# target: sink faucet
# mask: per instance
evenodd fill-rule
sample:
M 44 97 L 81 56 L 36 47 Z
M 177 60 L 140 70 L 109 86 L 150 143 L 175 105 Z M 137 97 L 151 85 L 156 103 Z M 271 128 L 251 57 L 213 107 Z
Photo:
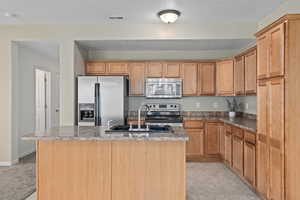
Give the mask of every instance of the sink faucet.
M 138 110 L 138 129 L 141 129 L 141 112 L 144 106 L 146 109 L 146 110 L 150 110 L 149 106 L 147 104 L 143 103 L 143 105 L 142 103 Z

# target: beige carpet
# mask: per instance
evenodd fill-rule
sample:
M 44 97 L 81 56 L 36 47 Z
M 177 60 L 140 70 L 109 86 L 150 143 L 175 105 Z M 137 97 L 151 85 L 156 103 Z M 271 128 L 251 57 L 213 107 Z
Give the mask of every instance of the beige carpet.
M 23 200 L 30 195 L 35 191 L 35 157 L 33 154 L 22 159 L 18 164 L 8 167 L 0 167 L 0 200 Z
M 187 200 L 259 200 L 258 196 L 250 190 L 248 186 L 244 183 L 222 163 L 188 163 L 187 168 Z M 26 200 L 36 200 L 36 194 L 34 194 Z

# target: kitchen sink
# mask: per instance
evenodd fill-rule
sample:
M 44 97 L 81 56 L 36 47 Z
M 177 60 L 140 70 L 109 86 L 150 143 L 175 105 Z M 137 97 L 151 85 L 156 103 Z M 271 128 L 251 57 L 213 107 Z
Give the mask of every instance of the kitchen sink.
M 167 125 L 163 126 L 157 125 L 149 125 L 148 128 L 150 129 L 146 130 L 147 128 L 147 126 L 145 125 L 141 125 L 141 129 L 139 130 L 137 125 L 132 125 L 131 130 L 129 125 L 119 125 L 111 127 L 108 131 L 107 129 L 106 132 L 111 133 L 118 133 L 122 132 L 135 133 L 172 133 L 173 131 L 172 127 Z

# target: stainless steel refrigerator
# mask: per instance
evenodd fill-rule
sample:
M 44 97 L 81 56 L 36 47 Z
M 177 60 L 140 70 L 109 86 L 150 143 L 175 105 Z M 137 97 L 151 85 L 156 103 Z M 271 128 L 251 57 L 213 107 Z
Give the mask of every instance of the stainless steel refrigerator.
M 127 116 L 128 110 L 128 76 L 78 76 L 77 81 L 78 81 L 77 85 L 78 89 L 77 93 L 78 95 L 78 126 L 96 126 L 107 125 L 110 120 L 114 124 L 125 124 Z

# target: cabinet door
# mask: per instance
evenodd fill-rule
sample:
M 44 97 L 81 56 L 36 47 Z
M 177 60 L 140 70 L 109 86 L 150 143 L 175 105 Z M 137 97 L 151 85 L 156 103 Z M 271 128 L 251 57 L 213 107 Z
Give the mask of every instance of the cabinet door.
M 270 77 L 281 76 L 279 75 L 284 75 L 284 45 L 284 24 L 281 24 L 276 27 L 270 30 L 270 63 L 269 68 L 270 66 L 269 73 Z
M 120 62 L 114 62 L 112 63 L 108 63 L 106 64 L 107 68 L 107 73 L 110 74 L 128 74 L 128 63 Z
M 161 62 L 151 62 L 147 63 L 147 77 L 152 78 L 159 78 L 163 77 L 163 63 Z
M 93 61 L 86 63 L 86 74 L 88 75 L 92 75 L 105 74 L 106 72 L 106 66 L 104 62 L 91 62 Z
M 183 63 L 182 65 L 181 76 L 183 80 L 183 95 L 186 96 L 196 96 L 197 94 L 197 63 Z
M 245 55 L 245 93 L 248 94 L 256 94 L 256 93 L 257 81 L 256 83 L 257 77 L 256 73 L 257 69 L 257 61 L 256 50 L 252 51 Z
M 244 146 L 244 176 L 245 178 L 251 185 L 255 187 L 256 173 L 256 152 L 255 148 L 256 148 L 254 144 L 248 143 L 250 142 L 245 141 Z
M 269 123 L 268 129 L 269 131 L 269 139 L 270 169 L 269 168 L 270 176 L 270 199 L 275 200 L 280 200 L 284 199 L 284 79 L 282 78 L 270 80 L 269 85 L 269 107 L 268 111 L 269 115 L 268 119 Z
M 205 153 L 208 155 L 214 155 L 219 154 L 219 128 L 218 123 L 212 123 L 208 122 L 206 125 L 205 138 Z
M 231 166 L 232 162 L 232 135 L 231 133 L 226 131 L 225 136 L 225 163 L 229 166 Z
M 226 130 L 224 126 L 225 125 L 219 125 L 219 129 L 220 141 L 220 148 L 219 146 L 220 150 L 220 154 L 223 160 L 224 158 L 225 160 L 225 136 Z
M 267 123 L 268 115 L 267 117 L 268 109 L 268 87 L 267 82 L 263 81 L 260 81 L 258 85 L 258 93 L 257 97 L 258 97 L 257 103 L 258 101 L 257 130 L 257 189 L 263 196 L 267 197 L 268 195 L 268 184 L 269 186 L 268 177 L 269 156 L 268 145 Z
M 242 139 L 236 136 L 233 136 L 232 143 L 232 166 L 235 171 L 241 176 L 243 176 L 243 147 L 244 149 L 243 141 Z
M 204 95 L 208 96 L 215 95 L 215 81 L 216 83 L 215 68 L 216 68 L 214 63 L 200 63 L 198 67 L 198 95 Z
M 130 63 L 129 66 L 129 71 L 130 89 L 130 95 L 133 96 L 143 96 L 144 94 L 145 70 L 146 66 L 145 63 L 141 62 L 139 63 Z
M 267 78 L 269 73 L 269 34 L 266 33 L 259 37 L 257 39 L 257 78 L 260 79 Z
M 169 78 L 178 78 L 180 77 L 180 73 L 181 65 L 179 62 L 168 62 L 164 64 L 164 77 Z
M 220 95 L 233 95 L 234 91 L 234 65 L 233 60 L 227 60 L 225 61 L 221 61 L 217 63 L 217 94 Z
M 188 133 L 189 139 L 186 145 L 186 152 L 187 156 L 200 156 L 204 155 L 204 134 L 203 129 L 186 129 L 187 133 Z
M 245 63 L 244 56 L 240 56 L 240 57 L 235 58 L 234 73 L 234 86 L 235 94 L 238 95 L 243 95 L 245 90 Z

